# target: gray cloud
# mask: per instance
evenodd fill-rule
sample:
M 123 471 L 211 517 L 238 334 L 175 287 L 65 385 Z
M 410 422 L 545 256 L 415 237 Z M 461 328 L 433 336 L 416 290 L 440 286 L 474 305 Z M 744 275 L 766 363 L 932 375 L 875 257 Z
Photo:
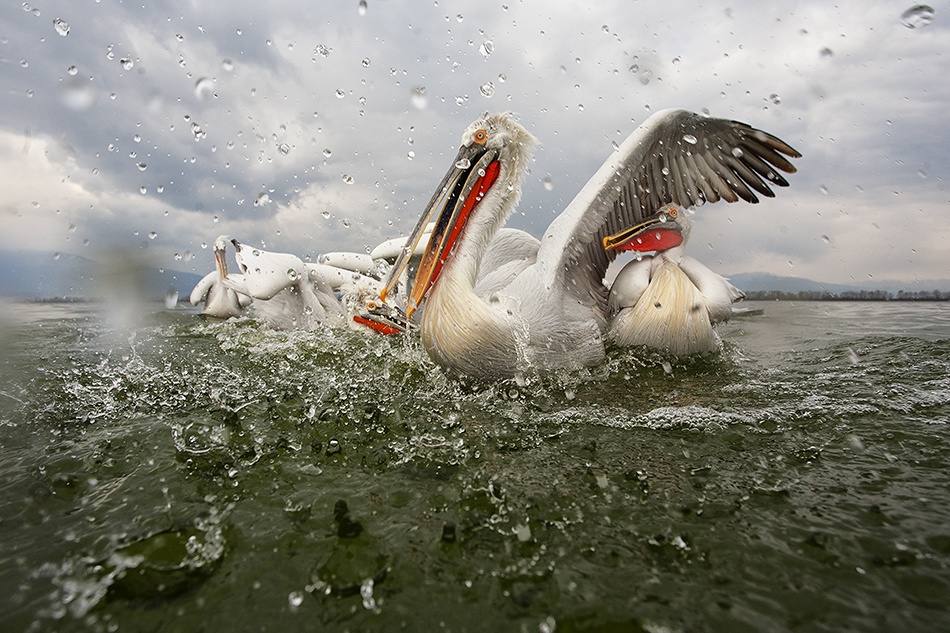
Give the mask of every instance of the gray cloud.
M 383 239 L 409 230 L 451 159 L 463 128 L 483 110 L 512 110 L 542 141 L 519 210 L 509 222 L 539 235 L 619 143 L 655 110 L 676 106 L 742 120 L 777 134 L 805 153 L 791 187 L 759 205 L 713 205 L 696 210 L 691 252 L 721 272 L 762 271 L 835 281 L 946 276 L 950 230 L 942 143 L 950 92 L 942 75 L 950 44 L 940 7 L 933 25 L 911 30 L 900 24 L 900 11 L 888 2 L 800 3 L 786 8 L 745 1 L 726 9 L 676 1 L 650 7 L 618 1 L 586 6 L 568 2 L 483 4 L 378 0 L 361 16 L 356 4 L 280 2 L 185 5 L 171 2 L 140 5 L 54 2 L 0 7 L 0 164 L 7 181 L 0 209 L 5 226 L 0 249 L 38 248 L 92 255 L 99 249 L 140 247 L 160 266 L 204 272 L 212 266 L 207 246 L 219 232 L 305 256 L 336 249 L 363 250 Z M 70 23 L 65 38 L 53 27 L 56 17 Z

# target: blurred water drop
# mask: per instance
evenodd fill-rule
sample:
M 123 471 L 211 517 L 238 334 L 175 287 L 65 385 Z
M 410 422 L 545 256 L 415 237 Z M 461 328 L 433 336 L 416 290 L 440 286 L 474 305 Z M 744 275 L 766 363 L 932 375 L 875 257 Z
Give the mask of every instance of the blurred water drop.
M 279 152 L 283 155 L 287 155 L 290 153 L 291 149 L 289 145 L 285 143 L 281 143 L 278 147 Z
M 482 43 L 479 49 L 481 55 L 486 58 L 492 54 L 494 50 L 494 45 L 492 41 L 489 40 Z
M 138 170 L 141 171 L 145 171 L 147 168 L 147 164 L 143 162 L 139 162 L 137 165 Z
M 361 63 L 364 68 L 368 68 L 371 64 L 371 60 L 368 58 L 364 58 Z
M 96 102 L 97 94 L 90 82 L 76 78 L 64 83 L 63 93 L 61 97 L 64 105 L 71 110 L 81 111 L 89 109 Z
M 461 23 L 464 20 L 464 16 L 461 14 L 457 14 L 456 18 L 457 22 Z
M 67 72 L 69 75 L 74 76 L 78 73 L 78 68 L 74 65 L 70 65 L 72 66 L 68 67 Z
M 337 89 L 334 94 L 338 99 L 342 99 L 345 97 L 345 93 L 346 92 L 341 89 Z
M 769 99 L 774 105 L 780 105 L 781 103 L 781 99 L 778 94 L 774 93 L 770 94 Z
M 820 185 L 819 189 L 822 194 L 824 195 L 828 195 L 829 191 L 826 185 Z
M 157 232 L 153 231 L 152 231 L 148 233 L 148 237 L 151 241 L 152 240 L 156 239 L 158 235 Z
M 261 192 L 256 198 L 253 204 L 256 207 L 261 207 L 266 205 L 270 203 L 271 201 L 267 192 Z
M 833 50 L 828 47 L 823 47 L 819 52 L 820 57 L 832 57 L 834 54 Z
M 374 582 L 373 578 L 368 578 L 361 584 L 360 591 L 363 607 L 367 610 L 372 611 L 376 609 L 377 604 L 373 596 Z
M 53 24 L 56 31 L 59 35 L 64 37 L 68 35 L 70 30 L 69 24 L 65 21 L 59 18 L 53 19 Z
M 548 191 L 552 191 L 554 187 L 552 178 L 550 174 L 549 174 L 544 177 L 542 181 L 544 188 Z
M 144 186 L 140 186 L 139 190 L 140 194 L 145 195 L 147 192 L 147 187 L 143 185 Z
M 901 24 L 908 28 L 914 29 L 925 27 L 932 23 L 935 18 L 935 10 L 928 5 L 921 4 L 913 6 L 902 13 L 900 17 Z
M 471 162 L 468 158 L 463 158 L 456 162 L 455 166 L 459 169 L 467 169 L 471 166 Z
M 179 295 L 176 289 L 171 288 L 167 290 L 167 291 L 164 297 L 164 304 L 167 309 L 173 309 L 177 306 L 178 302 Z
M 490 99 L 493 95 L 495 90 L 494 85 L 490 82 L 486 82 L 480 86 L 480 93 L 485 97 Z
M 520 543 L 521 542 L 527 542 L 531 540 L 531 530 L 529 525 L 523 524 L 518 524 L 515 528 L 515 533 Z
M 54 252 L 53 257 L 54 260 L 59 260 L 61 256 L 62 255 L 58 252 Z
M 130 58 L 123 58 L 120 60 L 120 64 L 124 70 L 131 70 L 134 66 L 134 61 Z
M 288 594 L 288 603 L 291 608 L 294 609 L 298 608 L 303 603 L 304 597 L 303 592 L 299 591 L 293 591 Z
M 331 217 L 331 213 L 330 212 L 325 210 L 326 211 L 323 211 L 321 215 L 322 215 L 324 219 L 328 219 Z
M 413 88 L 410 98 L 412 105 L 417 109 L 422 110 L 427 107 L 426 87 L 420 87 Z
M 686 134 L 682 136 L 683 140 L 690 144 L 691 144 L 695 145 L 698 141 L 697 137 L 691 134 Z
M 826 235 L 822 235 L 821 237 L 822 241 L 826 243 L 830 243 L 830 238 Z
M 202 77 L 197 80 L 194 87 L 195 96 L 200 100 L 205 100 L 214 95 L 214 80 L 208 77 Z
M 731 152 L 733 156 L 737 158 L 741 158 L 742 157 L 744 153 L 742 149 L 738 147 L 734 147 Z
M 848 357 L 851 364 L 860 364 L 861 360 L 860 355 L 851 348 L 849 346 L 848 351 Z
M 368 6 L 367 5 L 367 0 L 359 0 L 358 9 L 358 15 L 363 16 L 366 14 Z
M 662 364 L 663 369 L 666 374 L 672 374 L 672 367 L 671 363 L 667 361 L 663 361 Z
M 300 276 L 296 269 L 291 268 L 286 271 L 287 276 L 290 281 L 297 281 Z
M 156 191 L 159 193 L 163 193 L 164 191 L 164 187 L 163 185 L 159 185 L 158 187 L 157 185 Z
M 332 154 L 332 150 L 328 148 L 323 149 L 323 153 L 324 157 L 330 157 Z
M 234 62 L 230 59 L 222 59 L 222 67 L 224 71 L 231 72 L 234 70 Z
M 343 174 L 342 177 L 343 182 L 347 184 L 353 184 L 354 182 L 354 178 L 348 174 Z
M 411 150 L 407 153 L 407 157 L 409 160 L 413 160 L 415 157 L 415 152 Z
M 141 137 L 139 134 L 135 134 L 134 136 L 133 134 L 132 140 L 137 143 L 138 143 L 141 141 Z

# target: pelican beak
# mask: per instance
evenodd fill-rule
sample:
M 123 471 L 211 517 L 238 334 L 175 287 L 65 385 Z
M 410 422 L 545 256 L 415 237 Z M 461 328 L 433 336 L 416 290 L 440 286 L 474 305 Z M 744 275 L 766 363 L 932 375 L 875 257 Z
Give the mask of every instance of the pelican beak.
M 663 251 L 681 245 L 683 241 L 682 228 L 675 219 L 678 214 L 674 207 L 666 212 L 657 214 L 647 220 L 615 234 L 603 238 L 603 245 L 605 250 L 632 251 L 640 252 Z
M 228 276 L 228 272 L 226 257 L 226 250 L 222 248 L 215 248 L 214 253 L 217 269 L 219 274 L 222 279 Z
M 445 261 L 462 231 L 471 213 L 497 179 L 500 169 L 497 151 L 474 143 L 461 147 L 454 164 L 448 171 L 426 207 L 420 219 L 391 270 L 380 296 L 383 303 L 396 285 L 424 233 L 429 222 L 435 217 L 435 224 L 419 265 L 408 299 L 406 318 L 410 317 L 418 308 L 437 278 Z

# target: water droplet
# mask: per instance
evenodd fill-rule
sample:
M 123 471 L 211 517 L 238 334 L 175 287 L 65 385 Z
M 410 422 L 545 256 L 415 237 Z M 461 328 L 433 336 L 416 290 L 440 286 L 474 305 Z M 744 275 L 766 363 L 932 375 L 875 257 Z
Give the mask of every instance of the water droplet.
M 143 162 L 139 162 L 137 165 L 138 170 L 141 171 L 145 171 L 147 168 L 147 164 Z
M 415 156 L 415 152 L 411 150 L 407 153 L 407 157 L 409 160 L 413 160 Z
M 552 191 L 554 187 L 552 178 L 550 174 L 548 174 L 542 180 L 544 188 L 548 191 Z
M 344 228 L 350 228 L 352 225 L 351 221 L 347 218 L 344 218 L 341 223 Z
M 479 49 L 481 55 L 486 58 L 492 54 L 494 50 L 494 45 L 492 41 L 489 40 L 482 43 Z
M 53 24 L 56 31 L 59 35 L 64 37 L 68 35 L 70 30 L 69 24 L 65 21 L 59 18 L 53 19 Z
M 486 82 L 480 86 L 480 93 L 485 97 L 490 99 L 493 95 L 495 90 L 494 86 L 492 82 Z
M 202 77 L 197 80 L 195 84 L 194 90 L 196 97 L 200 100 L 206 100 L 214 95 L 214 80 L 208 77 Z
M 156 189 L 157 193 L 163 193 L 164 191 L 164 185 L 158 185 Z
M 173 289 L 169 289 L 166 293 L 164 299 L 164 304 L 167 309 L 174 309 L 177 305 L 179 296 L 177 290 Z
M 133 134 L 132 140 L 137 143 L 138 143 L 141 141 L 141 137 L 139 134 L 135 134 L 134 136 Z
M 67 69 L 67 73 L 72 76 L 74 76 L 78 73 L 78 69 L 74 64 Z
M 412 105 L 419 110 L 424 110 L 427 106 L 426 88 L 420 86 L 413 89 L 410 96 Z
M 921 4 L 913 6 L 902 13 L 900 17 L 900 21 L 905 27 L 913 29 L 925 27 L 932 23 L 935 17 L 935 10 L 930 6 Z
M 823 195 L 827 195 L 829 192 L 828 188 L 824 185 L 821 185 L 819 189 L 820 191 Z
M 683 140 L 690 144 L 696 145 L 698 141 L 697 137 L 691 134 L 685 134 L 682 138 L 683 138 Z
M 287 155 L 290 153 L 291 149 L 289 145 L 285 143 L 281 143 L 278 147 L 279 152 L 283 155 Z
M 331 217 L 331 213 L 327 210 L 326 210 L 322 212 L 322 216 L 324 219 L 328 219 Z
M 54 252 L 53 257 L 54 260 L 59 260 L 61 256 L 62 255 L 58 252 Z
M 367 10 L 367 0 L 359 0 L 358 9 L 358 13 L 360 16 L 364 16 L 366 14 Z
M 821 238 L 821 240 L 825 243 L 830 243 L 830 238 L 826 235 L 822 235 Z
M 69 233 L 73 233 L 77 230 L 77 226 L 73 223 L 70 223 L 67 228 L 67 229 Z
M 463 22 L 464 18 L 465 17 L 461 14 L 457 14 L 456 19 L 459 23 Z
M 287 270 L 287 275 L 289 280 L 294 281 L 296 281 L 301 277 L 296 269 L 291 268 Z
M 361 63 L 364 68 L 368 68 L 371 64 L 371 60 L 368 58 L 364 58 Z
M 463 158 L 456 162 L 455 166 L 459 169 L 467 169 L 471 166 L 471 162 L 468 158 Z
M 325 157 L 329 157 L 332 155 L 332 151 L 328 148 L 327 148 L 323 150 L 323 154 Z
M 345 92 L 341 89 L 337 89 L 335 92 L 335 96 L 339 99 L 341 99 L 345 97 Z
M 770 94 L 769 99 L 774 105 L 780 105 L 781 103 L 781 99 L 778 94 L 774 93 Z
M 328 57 L 331 52 L 331 48 L 323 44 L 317 44 L 314 49 L 314 54 L 317 54 L 323 57 Z
M 72 110 L 80 111 L 89 109 L 95 102 L 97 98 L 97 94 L 90 82 L 75 78 L 64 83 L 64 90 L 61 97 L 64 105 L 68 108 Z
M 151 241 L 152 240 L 156 239 L 158 235 L 157 232 L 153 231 L 152 231 L 148 233 L 148 237 Z
M 827 47 L 823 47 L 819 52 L 820 57 L 831 57 L 834 55 L 833 50 Z
M 144 186 L 140 186 L 139 190 L 140 194 L 145 195 L 147 192 L 147 187 L 143 185 Z
M 293 609 L 299 608 L 304 599 L 303 592 L 299 591 L 291 591 L 288 596 L 288 600 L 289 606 Z
M 363 607 L 367 610 L 374 611 L 377 605 L 373 596 L 374 580 L 371 578 L 367 578 L 361 586 L 360 591 Z
M 342 177 L 343 182 L 347 184 L 353 184 L 354 182 L 354 178 L 348 174 L 343 174 Z
M 234 62 L 230 59 L 222 59 L 222 67 L 224 71 L 231 72 L 234 70 Z
M 732 155 L 737 158 L 741 158 L 742 157 L 744 153 L 742 149 L 738 147 L 736 147 L 731 150 Z
M 271 201 L 268 194 L 265 192 L 261 192 L 256 198 L 253 204 L 256 207 L 264 206 L 270 203 Z
M 134 66 L 134 61 L 130 58 L 120 58 L 120 64 L 124 70 L 131 70 Z

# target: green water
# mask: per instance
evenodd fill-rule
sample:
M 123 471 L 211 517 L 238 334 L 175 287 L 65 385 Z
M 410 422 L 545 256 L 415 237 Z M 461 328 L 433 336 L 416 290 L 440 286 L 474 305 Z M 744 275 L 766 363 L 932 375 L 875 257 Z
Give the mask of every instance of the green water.
M 5 305 L 0 312 L 0 614 L 1 631 L 950 631 L 950 304 L 749 303 L 766 314 L 734 320 L 720 329 L 726 348 L 711 357 L 679 360 L 640 350 L 613 352 L 604 368 L 473 386 L 448 380 L 428 361 L 416 341 L 350 333 L 274 333 L 247 321 L 214 323 L 187 311 L 146 310 L 121 327 L 98 306 Z

